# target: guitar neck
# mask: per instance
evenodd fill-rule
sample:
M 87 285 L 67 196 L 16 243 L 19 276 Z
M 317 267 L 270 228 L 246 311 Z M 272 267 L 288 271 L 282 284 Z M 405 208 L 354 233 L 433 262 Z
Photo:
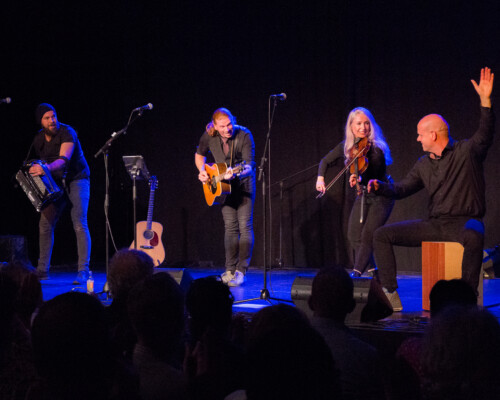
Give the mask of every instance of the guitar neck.
M 150 192 L 149 205 L 148 204 L 147 223 L 147 229 L 150 230 L 151 230 L 152 226 L 153 210 L 154 200 L 154 196 L 155 190 L 152 188 Z
M 244 163 L 236 165 L 232 168 L 233 172 L 233 174 L 235 174 L 239 173 L 243 169 L 243 165 Z M 219 174 L 221 175 L 214 176 L 215 182 L 216 183 L 218 183 L 224 180 L 224 174 Z

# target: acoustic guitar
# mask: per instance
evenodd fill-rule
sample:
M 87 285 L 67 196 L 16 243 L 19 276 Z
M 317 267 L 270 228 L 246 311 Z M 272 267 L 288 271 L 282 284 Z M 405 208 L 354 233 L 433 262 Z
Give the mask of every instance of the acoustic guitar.
M 162 225 L 160 223 L 152 221 L 153 215 L 154 195 L 156 188 L 157 190 L 158 182 L 156 176 L 152 176 L 149 181 L 150 185 L 150 192 L 147 221 L 139 221 L 136 226 L 137 234 L 137 247 L 135 247 L 135 242 L 132 242 L 130 249 L 136 248 L 139 250 L 143 251 L 152 257 L 155 267 L 157 267 L 162 264 L 165 258 L 165 252 L 163 244 L 161 240 L 163 229 Z
M 231 193 L 231 186 L 229 182 L 222 179 L 229 166 L 224 163 L 214 163 L 212 164 L 206 164 L 205 169 L 209 177 L 208 181 L 203 186 L 205 198 L 208 205 L 211 206 L 214 204 L 220 204 L 224 202 L 226 196 Z M 233 173 L 236 174 L 240 173 L 244 169 L 245 161 L 232 167 Z

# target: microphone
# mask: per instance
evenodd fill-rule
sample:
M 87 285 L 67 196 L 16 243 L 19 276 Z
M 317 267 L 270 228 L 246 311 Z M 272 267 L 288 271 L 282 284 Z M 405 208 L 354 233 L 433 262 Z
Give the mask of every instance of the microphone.
M 286 93 L 281 93 L 279 94 L 274 94 L 270 95 L 270 98 L 273 98 L 277 99 L 281 101 L 285 101 L 287 98 L 287 97 Z
M 151 103 L 149 103 L 143 106 L 139 107 L 138 107 L 132 110 L 133 111 L 140 111 L 149 110 L 153 109 L 153 104 Z
M 12 100 L 10 97 L 5 97 L 7 98 L 0 99 L 0 103 L 3 103 L 10 104 Z

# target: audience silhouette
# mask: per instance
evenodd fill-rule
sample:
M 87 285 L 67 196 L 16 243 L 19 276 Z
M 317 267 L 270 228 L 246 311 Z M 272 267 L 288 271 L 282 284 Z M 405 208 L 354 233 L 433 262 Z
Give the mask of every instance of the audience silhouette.
M 380 373 L 381 363 L 376 349 L 355 336 L 345 324 L 346 315 L 353 311 L 355 306 L 353 281 L 344 268 L 332 267 L 320 270 L 313 280 L 309 305 L 313 312 L 312 325 L 322 336 L 330 348 L 337 367 L 340 371 L 340 377 L 344 399 L 385 399 L 383 381 Z
M 40 305 L 42 300 L 41 285 L 32 267 L 20 262 L 2 263 L 0 270 L 0 399 L 25 399 L 29 392 L 29 388 L 36 382 L 36 372 L 34 364 L 31 342 L 31 316 Z
M 68 292 L 57 296 L 43 305 L 34 320 L 32 334 L 33 351 L 36 368 L 41 379 L 41 384 L 33 390 L 33 399 L 138 399 L 138 382 L 130 375 L 120 369 L 120 364 L 113 353 L 109 338 L 109 331 L 103 306 L 98 299 L 85 293 L 75 292 Z
M 154 263 L 151 257 L 147 254 L 139 250 L 131 249 L 121 249 L 112 256 L 109 265 L 108 280 L 110 293 L 113 299 L 111 305 L 106 308 L 106 314 L 110 325 L 111 335 L 111 339 L 117 353 L 125 356 L 126 358 L 131 359 L 134 346 L 137 339 L 130 322 L 127 310 L 127 302 L 128 296 L 133 287 L 146 278 L 153 275 L 154 267 Z
M 422 364 L 422 390 L 423 398 L 427 400 L 439 399 L 444 400 L 482 400 L 498 398 L 500 391 L 500 325 L 497 319 L 488 311 L 474 306 L 450 306 L 434 317 L 423 339 L 421 360 Z
M 301 311 L 289 305 L 280 304 L 262 309 L 255 315 L 250 328 L 247 350 L 247 373 L 246 396 L 248 400 L 285 399 L 334 399 L 341 398 L 341 389 L 337 370 L 331 353 L 326 343 L 319 333 L 313 329 L 306 317 Z
M 230 291 L 229 287 L 214 277 L 207 277 L 194 280 L 189 289 L 186 296 L 186 306 L 189 317 L 189 336 L 186 348 L 185 371 L 189 380 L 190 398 L 195 399 L 220 399 L 244 386 L 245 368 L 244 351 L 231 341 L 232 307 L 234 299 Z
M 324 268 L 314 277 L 309 304 L 314 316 L 310 319 L 300 310 L 290 305 L 280 304 L 265 307 L 253 315 L 233 315 L 233 297 L 229 287 L 215 277 L 200 278 L 192 282 L 186 295 L 170 274 L 162 272 L 155 274 L 152 258 L 138 250 L 124 249 L 117 252 L 111 260 L 108 278 L 113 301 L 107 308 L 94 296 L 74 291 L 62 294 L 43 304 L 41 285 L 32 267 L 16 262 L 0 264 L 0 398 L 32 400 L 66 399 L 141 400 L 174 399 L 183 400 L 348 399 L 364 399 L 483 400 L 495 398 L 500 390 L 500 324 L 491 313 L 477 306 L 475 291 L 463 280 L 438 281 L 430 292 L 431 320 L 424 336 L 410 337 L 401 344 L 396 355 L 382 361 L 376 349 L 358 338 L 345 324 L 346 317 L 355 307 L 353 281 L 343 268 Z
M 128 298 L 128 309 L 130 320 L 137 336 L 137 341 L 133 354 L 133 363 L 140 377 L 140 393 L 143 400 L 166 399 L 187 399 L 186 381 L 182 369 L 182 361 L 181 357 L 183 349 L 182 341 L 184 328 L 184 296 L 179 285 L 168 273 L 162 272 L 148 277 L 133 288 Z

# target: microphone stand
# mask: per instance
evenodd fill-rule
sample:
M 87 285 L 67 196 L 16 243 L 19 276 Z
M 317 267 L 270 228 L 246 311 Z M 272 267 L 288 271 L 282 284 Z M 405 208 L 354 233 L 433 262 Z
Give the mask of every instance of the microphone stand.
M 319 163 L 315 164 L 295 173 L 275 182 L 270 185 L 271 188 L 279 184 L 279 201 L 280 207 L 279 230 L 279 257 L 276 261 L 278 262 L 278 267 L 280 268 L 284 267 L 283 254 L 282 256 L 283 233 L 283 188 L 284 182 L 289 180 L 305 172 L 318 167 Z
M 143 114 L 143 110 L 139 110 L 137 114 L 133 119 L 132 117 L 137 110 L 133 109 L 125 127 L 117 132 L 113 132 L 111 136 L 93 157 L 96 158 L 102 154 L 103 156 L 105 172 L 105 192 L 104 209 L 106 229 L 105 240 L 105 259 L 106 281 L 102 293 L 106 293 L 106 297 L 109 298 L 109 285 L 107 279 L 109 271 L 109 236 L 114 240 L 112 236 L 112 232 L 109 220 L 109 174 L 108 163 L 109 149 L 114 141 L 123 134 L 126 134 L 127 130 L 131 124 Z
M 293 303 L 292 300 L 279 299 L 271 296 L 267 287 L 268 256 L 267 249 L 267 211 L 268 199 L 269 201 L 269 210 L 271 216 L 270 195 L 270 136 L 274 114 L 277 104 L 277 96 L 270 96 L 268 102 L 268 129 L 265 146 L 259 167 L 258 181 L 262 181 L 263 222 L 263 243 L 264 271 L 264 276 L 263 287 L 260 291 L 260 295 L 259 297 L 236 301 L 233 303 L 235 304 L 259 300 L 264 300 L 271 303 L 271 300 Z M 268 183 L 266 188 L 265 165 L 267 161 L 268 177 L 267 175 Z M 274 101 L 273 104 L 272 113 L 271 111 L 271 97 Z M 271 242 L 271 234 L 269 240 Z M 272 256 L 269 253 L 269 258 Z

